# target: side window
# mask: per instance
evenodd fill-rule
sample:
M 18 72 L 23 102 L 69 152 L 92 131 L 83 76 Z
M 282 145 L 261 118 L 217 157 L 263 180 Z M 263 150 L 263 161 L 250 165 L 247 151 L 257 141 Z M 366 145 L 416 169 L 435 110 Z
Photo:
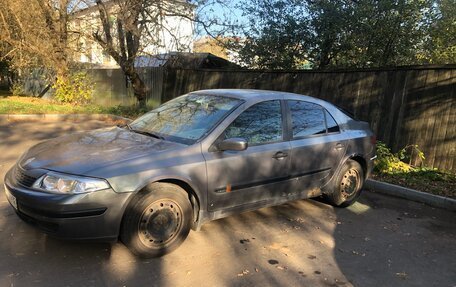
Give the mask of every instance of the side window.
M 293 138 L 303 137 L 313 135 L 326 133 L 325 117 L 323 112 L 323 108 L 319 105 L 303 101 L 288 101 L 289 108 L 290 108 L 292 123 Z
M 332 116 L 325 110 L 326 120 L 327 125 L 328 133 L 337 132 L 341 131 L 340 130 L 339 127 Z
M 255 145 L 278 141 L 282 140 L 282 117 L 280 101 L 275 100 L 273 101 L 269 101 L 258 103 L 244 111 L 225 131 L 225 138 L 233 138 L 238 137 L 246 139 L 250 145 Z

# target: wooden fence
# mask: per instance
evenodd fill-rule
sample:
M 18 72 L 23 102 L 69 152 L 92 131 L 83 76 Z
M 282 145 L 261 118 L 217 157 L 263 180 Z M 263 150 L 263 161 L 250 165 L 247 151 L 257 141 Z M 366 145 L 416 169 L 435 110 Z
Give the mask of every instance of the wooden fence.
M 324 71 L 285 71 L 233 70 L 209 70 L 150 68 L 142 70 L 142 77 L 149 88 L 148 101 L 163 102 L 189 92 L 202 89 L 225 88 L 246 88 L 285 91 L 308 95 L 329 101 L 353 112 L 357 118 L 368 121 L 379 139 L 396 151 L 408 145 L 417 144 L 426 156 L 425 165 L 442 169 L 456 171 L 456 65 L 409 67 L 385 69 L 371 69 Z M 100 84 L 97 89 L 109 95 L 104 97 L 108 104 L 119 104 L 131 103 L 132 93 L 126 86 L 126 82 L 119 70 L 96 70 Z
M 417 144 L 426 156 L 425 165 L 442 169 L 456 171 L 456 64 L 436 67 L 409 67 L 389 69 L 322 71 L 295 71 L 285 72 L 240 70 L 236 71 L 204 70 L 189 70 L 181 69 L 165 71 L 162 102 L 194 90 L 218 88 L 247 88 L 285 91 L 308 95 L 326 100 L 352 111 L 358 119 L 368 121 L 379 139 L 396 151 L 408 145 Z
M 94 84 L 95 91 L 94 92 L 95 98 L 94 96 L 95 103 L 108 106 L 121 105 L 132 105 L 136 102 L 131 88 L 123 73 L 120 69 L 92 69 L 87 70 Z M 139 69 L 140 75 L 148 89 L 147 96 L 147 101 L 152 104 L 157 105 L 161 103 L 162 96 L 163 92 L 162 89 L 164 81 L 164 69 L 160 67 L 158 68 L 143 68 Z

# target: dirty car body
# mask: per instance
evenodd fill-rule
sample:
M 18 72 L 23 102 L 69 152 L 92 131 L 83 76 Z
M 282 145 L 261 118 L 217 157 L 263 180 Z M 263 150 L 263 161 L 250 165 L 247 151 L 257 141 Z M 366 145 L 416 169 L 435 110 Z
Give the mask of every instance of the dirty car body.
M 7 173 L 5 179 L 5 190 L 8 200 L 22 219 L 57 237 L 77 239 L 117 240 L 124 217 L 135 197 L 154 183 L 174 184 L 186 192 L 192 209 L 191 227 L 196 230 L 205 222 L 236 213 L 295 200 L 333 193 L 337 184 L 348 185 L 348 181 L 334 182 L 347 161 L 355 162 L 362 168 L 359 188 L 370 173 L 375 152 L 372 132 L 367 123 L 355 120 L 333 105 L 325 101 L 297 94 L 270 91 L 248 90 L 205 90 L 191 93 L 173 100 L 139 118 L 129 125 L 76 133 L 43 142 L 29 149 Z

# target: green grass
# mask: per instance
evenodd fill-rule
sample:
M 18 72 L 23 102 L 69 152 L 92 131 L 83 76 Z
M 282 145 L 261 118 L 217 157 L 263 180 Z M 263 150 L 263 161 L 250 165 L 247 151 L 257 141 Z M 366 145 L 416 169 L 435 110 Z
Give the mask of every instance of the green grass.
M 374 179 L 394 184 L 429 193 L 452 198 L 456 198 L 456 175 L 449 172 L 445 172 L 433 169 L 424 168 L 422 169 L 418 169 L 414 171 L 399 173 L 379 173 L 377 172 L 372 175 Z
M 58 103 L 42 99 L 31 97 L 10 96 L 9 92 L 0 91 L 0 114 L 80 114 L 112 114 L 130 118 L 135 118 L 153 108 L 152 106 L 145 109 L 139 109 L 135 106 L 119 106 L 107 107 L 99 105 L 75 105 Z

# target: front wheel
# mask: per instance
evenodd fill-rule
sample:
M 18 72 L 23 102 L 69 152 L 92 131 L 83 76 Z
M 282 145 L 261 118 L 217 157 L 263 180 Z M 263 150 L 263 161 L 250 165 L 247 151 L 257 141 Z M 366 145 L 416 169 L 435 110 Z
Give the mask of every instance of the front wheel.
M 138 193 L 132 201 L 127 210 L 122 223 L 120 238 L 123 243 L 134 253 L 139 256 L 144 258 L 157 257 L 169 253 L 178 247 L 186 238 L 190 230 L 192 218 L 192 208 L 186 192 L 181 188 L 175 185 L 167 183 L 155 183 L 146 191 Z
M 359 163 L 353 160 L 348 160 L 342 168 L 335 179 L 333 192 L 328 194 L 325 196 L 329 203 L 335 206 L 340 207 L 345 207 L 349 206 L 355 202 L 360 195 L 364 181 L 364 173 L 362 168 Z

